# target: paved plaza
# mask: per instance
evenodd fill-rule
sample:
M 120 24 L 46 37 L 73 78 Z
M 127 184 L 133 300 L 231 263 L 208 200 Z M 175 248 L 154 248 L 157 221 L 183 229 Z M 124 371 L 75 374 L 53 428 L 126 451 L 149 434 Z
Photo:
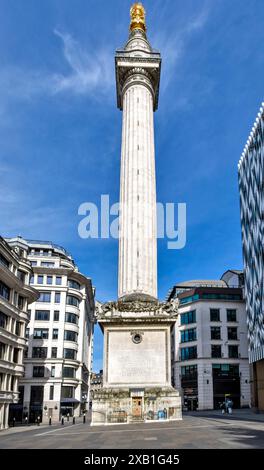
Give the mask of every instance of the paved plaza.
M 133 425 L 123 425 L 90 427 L 89 422 L 85 424 L 77 421 L 75 425 L 66 422 L 64 426 L 48 426 L 44 425 L 12 428 L 0 432 L 0 448 L 5 449 L 92 449 L 167 449 L 204 449 L 208 448 L 225 449 L 243 449 L 264 448 L 264 415 L 255 414 L 245 410 L 235 410 L 233 416 L 223 415 L 218 412 L 200 412 L 184 414 L 182 421 L 172 422 L 149 423 Z

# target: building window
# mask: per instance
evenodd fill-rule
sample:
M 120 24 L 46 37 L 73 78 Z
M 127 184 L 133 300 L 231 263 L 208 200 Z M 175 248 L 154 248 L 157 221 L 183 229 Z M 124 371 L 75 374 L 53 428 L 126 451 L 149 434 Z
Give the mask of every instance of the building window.
M 2 312 L 0 312 L 0 327 L 5 328 L 6 328 L 7 324 L 8 317 L 7 316 L 7 315 Z
M 24 306 L 24 297 L 23 297 L 19 295 L 18 298 L 18 308 L 21 310 L 23 310 Z
M 53 277 L 51 276 L 47 276 L 47 284 L 52 285 L 53 281 Z
M 34 274 L 30 276 L 30 284 L 34 284 Z
M 219 327 L 211 327 L 211 340 L 221 340 L 221 328 Z
M 18 364 L 19 360 L 19 351 L 21 351 L 17 348 L 14 348 L 13 358 L 13 362 L 16 364 Z
M 76 356 L 77 352 L 75 350 L 67 348 L 65 348 L 63 352 L 63 356 L 65 359 L 69 359 L 76 360 Z
M 74 368 L 70 367 L 63 367 L 63 377 L 68 378 L 75 378 L 75 374 L 76 370 Z
M 74 398 L 74 387 L 66 386 L 62 386 L 61 389 L 61 398 Z
M 30 329 L 31 328 L 26 328 L 25 334 L 25 338 L 28 339 L 29 339 Z
M 236 322 L 236 310 L 234 309 L 227 309 L 227 322 Z
M 44 366 L 33 366 L 33 377 L 44 377 Z
M 52 339 L 57 340 L 58 338 L 58 329 L 53 329 L 53 334 Z
M 190 329 L 182 331 L 181 332 L 181 343 L 193 341 L 196 341 L 197 338 L 196 333 L 196 328 L 192 328 L 194 329 Z
M 52 347 L 51 350 L 51 357 L 53 358 L 57 358 L 57 347 Z
M 66 312 L 65 315 L 65 322 L 76 324 L 78 324 L 78 316 L 75 314 L 70 312 Z
M 66 299 L 66 304 L 71 305 L 78 307 L 79 307 L 79 301 L 76 297 L 69 295 L 68 295 Z
M 5 299 L 8 300 L 10 299 L 10 289 L 6 284 L 1 281 L 0 282 L 0 296 Z
M 80 286 L 81 287 L 79 283 L 77 281 L 73 280 L 68 280 L 68 287 L 71 288 L 75 289 L 80 290 Z
M 59 311 L 54 311 L 54 321 L 59 321 L 59 317 L 60 313 Z
M 55 377 L 55 367 L 53 364 L 51 367 L 51 375 L 50 373 L 51 377 Z
M 1 254 L 3 253 L 0 253 L 0 264 L 8 268 L 9 268 L 9 264 L 10 264 L 8 260 Z
M 47 358 L 47 348 L 45 347 L 33 347 L 32 350 L 32 358 Z
M 237 328 L 235 327 L 228 327 L 228 340 L 237 340 Z
M 37 261 L 31 261 L 31 266 L 33 267 L 37 266 Z
M 219 322 L 220 320 L 220 309 L 210 309 L 210 321 L 213 322 Z
M 22 323 L 18 321 L 16 323 L 15 333 L 17 336 L 21 336 L 22 328 Z
M 182 366 L 181 369 L 181 376 L 185 378 L 186 379 L 193 379 L 197 378 L 197 365 L 191 365 L 189 366 Z
M 37 283 L 39 284 L 43 284 L 43 281 L 44 279 L 43 275 L 38 275 L 37 278 Z
M 214 358 L 221 358 L 222 356 L 222 354 L 221 345 L 212 345 L 211 348 L 211 357 Z
M 57 292 L 55 294 L 55 303 L 60 303 L 60 294 L 61 293 Z
M 43 397 L 44 387 L 42 386 L 31 386 L 30 405 L 42 405 L 43 401 Z
M 54 386 L 52 385 L 50 385 L 49 396 L 49 400 L 53 400 L 54 398 Z
M 61 285 L 62 283 L 62 278 L 58 276 L 56 276 L 56 285 Z
M 41 261 L 41 266 L 44 267 L 54 267 L 54 263 L 52 262 Z
M 194 323 L 196 323 L 196 311 L 194 310 L 192 311 L 181 314 L 181 325 L 189 324 Z
M 50 311 L 42 310 L 36 310 L 35 313 L 35 320 L 42 321 L 49 321 L 50 317 Z
M 51 293 L 49 292 L 40 292 L 40 296 L 37 301 L 38 302 L 50 302 L 51 300 Z
M 76 332 L 74 331 L 69 330 L 65 330 L 64 333 L 64 340 L 69 341 L 77 342 L 77 338 L 78 336 Z
M 181 349 L 181 361 L 189 360 L 192 359 L 197 358 L 197 348 L 195 345 L 194 347 L 190 347 L 184 348 Z
M 194 294 L 193 296 L 189 296 L 181 298 L 179 298 L 180 304 L 186 304 L 184 303 L 194 302 L 198 300 L 199 300 L 199 294 Z
M 228 348 L 229 358 L 237 358 L 239 357 L 238 352 L 238 346 L 236 345 L 229 345 Z
M 35 330 L 34 328 L 33 338 L 36 339 L 48 339 L 49 335 L 49 330 L 47 329 L 36 328 Z

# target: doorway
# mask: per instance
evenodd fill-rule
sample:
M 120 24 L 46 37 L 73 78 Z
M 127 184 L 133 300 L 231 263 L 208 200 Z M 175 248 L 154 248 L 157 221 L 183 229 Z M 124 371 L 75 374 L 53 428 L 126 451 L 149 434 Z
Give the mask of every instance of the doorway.
M 132 397 L 132 416 L 135 417 L 142 417 L 142 397 Z

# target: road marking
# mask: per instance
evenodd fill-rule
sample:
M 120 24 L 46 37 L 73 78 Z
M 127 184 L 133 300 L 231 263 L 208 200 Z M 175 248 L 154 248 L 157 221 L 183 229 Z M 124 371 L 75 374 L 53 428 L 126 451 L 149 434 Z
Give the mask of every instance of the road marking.
M 150 437 L 148 438 L 144 438 L 145 441 L 155 441 L 158 439 L 155 437 Z
M 32 437 L 42 436 L 43 435 L 52 433 L 60 431 L 68 430 L 69 428 L 68 426 L 62 429 L 60 428 L 53 429 L 55 430 L 48 431 L 43 433 L 36 434 Z M 84 423 L 78 423 L 80 424 L 75 424 L 75 428 L 76 427 L 80 425 Z M 74 434 L 76 434 L 75 432 Z
M 115 433 L 144 432 L 150 432 L 148 431 L 159 432 L 165 430 L 179 430 L 177 431 L 184 429 L 202 428 L 215 427 L 214 425 L 199 425 L 193 426 L 187 426 L 179 428 L 171 427 L 163 428 L 165 427 L 159 428 L 155 428 L 133 429 L 127 429 L 117 430 L 113 429 L 111 430 L 91 431 L 86 431 L 75 433 L 76 432 L 71 432 L 67 433 L 67 435 L 94 434 L 105 434 L 109 433 L 113 434 Z M 49 433 L 59 431 L 59 429 L 56 429 L 56 430 L 34 435 L 34 437 L 38 437 L 37 436 L 49 434 Z M 56 437 L 60 437 L 60 434 L 57 434 Z M 70 428 L 66 428 L 60 431 L 62 431 Z

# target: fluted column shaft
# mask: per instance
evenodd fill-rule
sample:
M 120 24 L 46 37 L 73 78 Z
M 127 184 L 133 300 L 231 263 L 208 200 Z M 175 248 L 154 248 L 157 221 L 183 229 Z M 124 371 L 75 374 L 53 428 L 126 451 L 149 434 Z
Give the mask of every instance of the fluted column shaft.
M 120 199 L 121 210 L 120 219 L 118 298 L 136 293 L 145 294 L 157 298 L 157 252 L 156 229 L 156 192 L 155 169 L 154 134 L 153 111 L 153 96 L 149 87 L 143 82 L 138 81 L 131 84 L 124 90 L 123 101 L 122 143 L 121 158 Z

